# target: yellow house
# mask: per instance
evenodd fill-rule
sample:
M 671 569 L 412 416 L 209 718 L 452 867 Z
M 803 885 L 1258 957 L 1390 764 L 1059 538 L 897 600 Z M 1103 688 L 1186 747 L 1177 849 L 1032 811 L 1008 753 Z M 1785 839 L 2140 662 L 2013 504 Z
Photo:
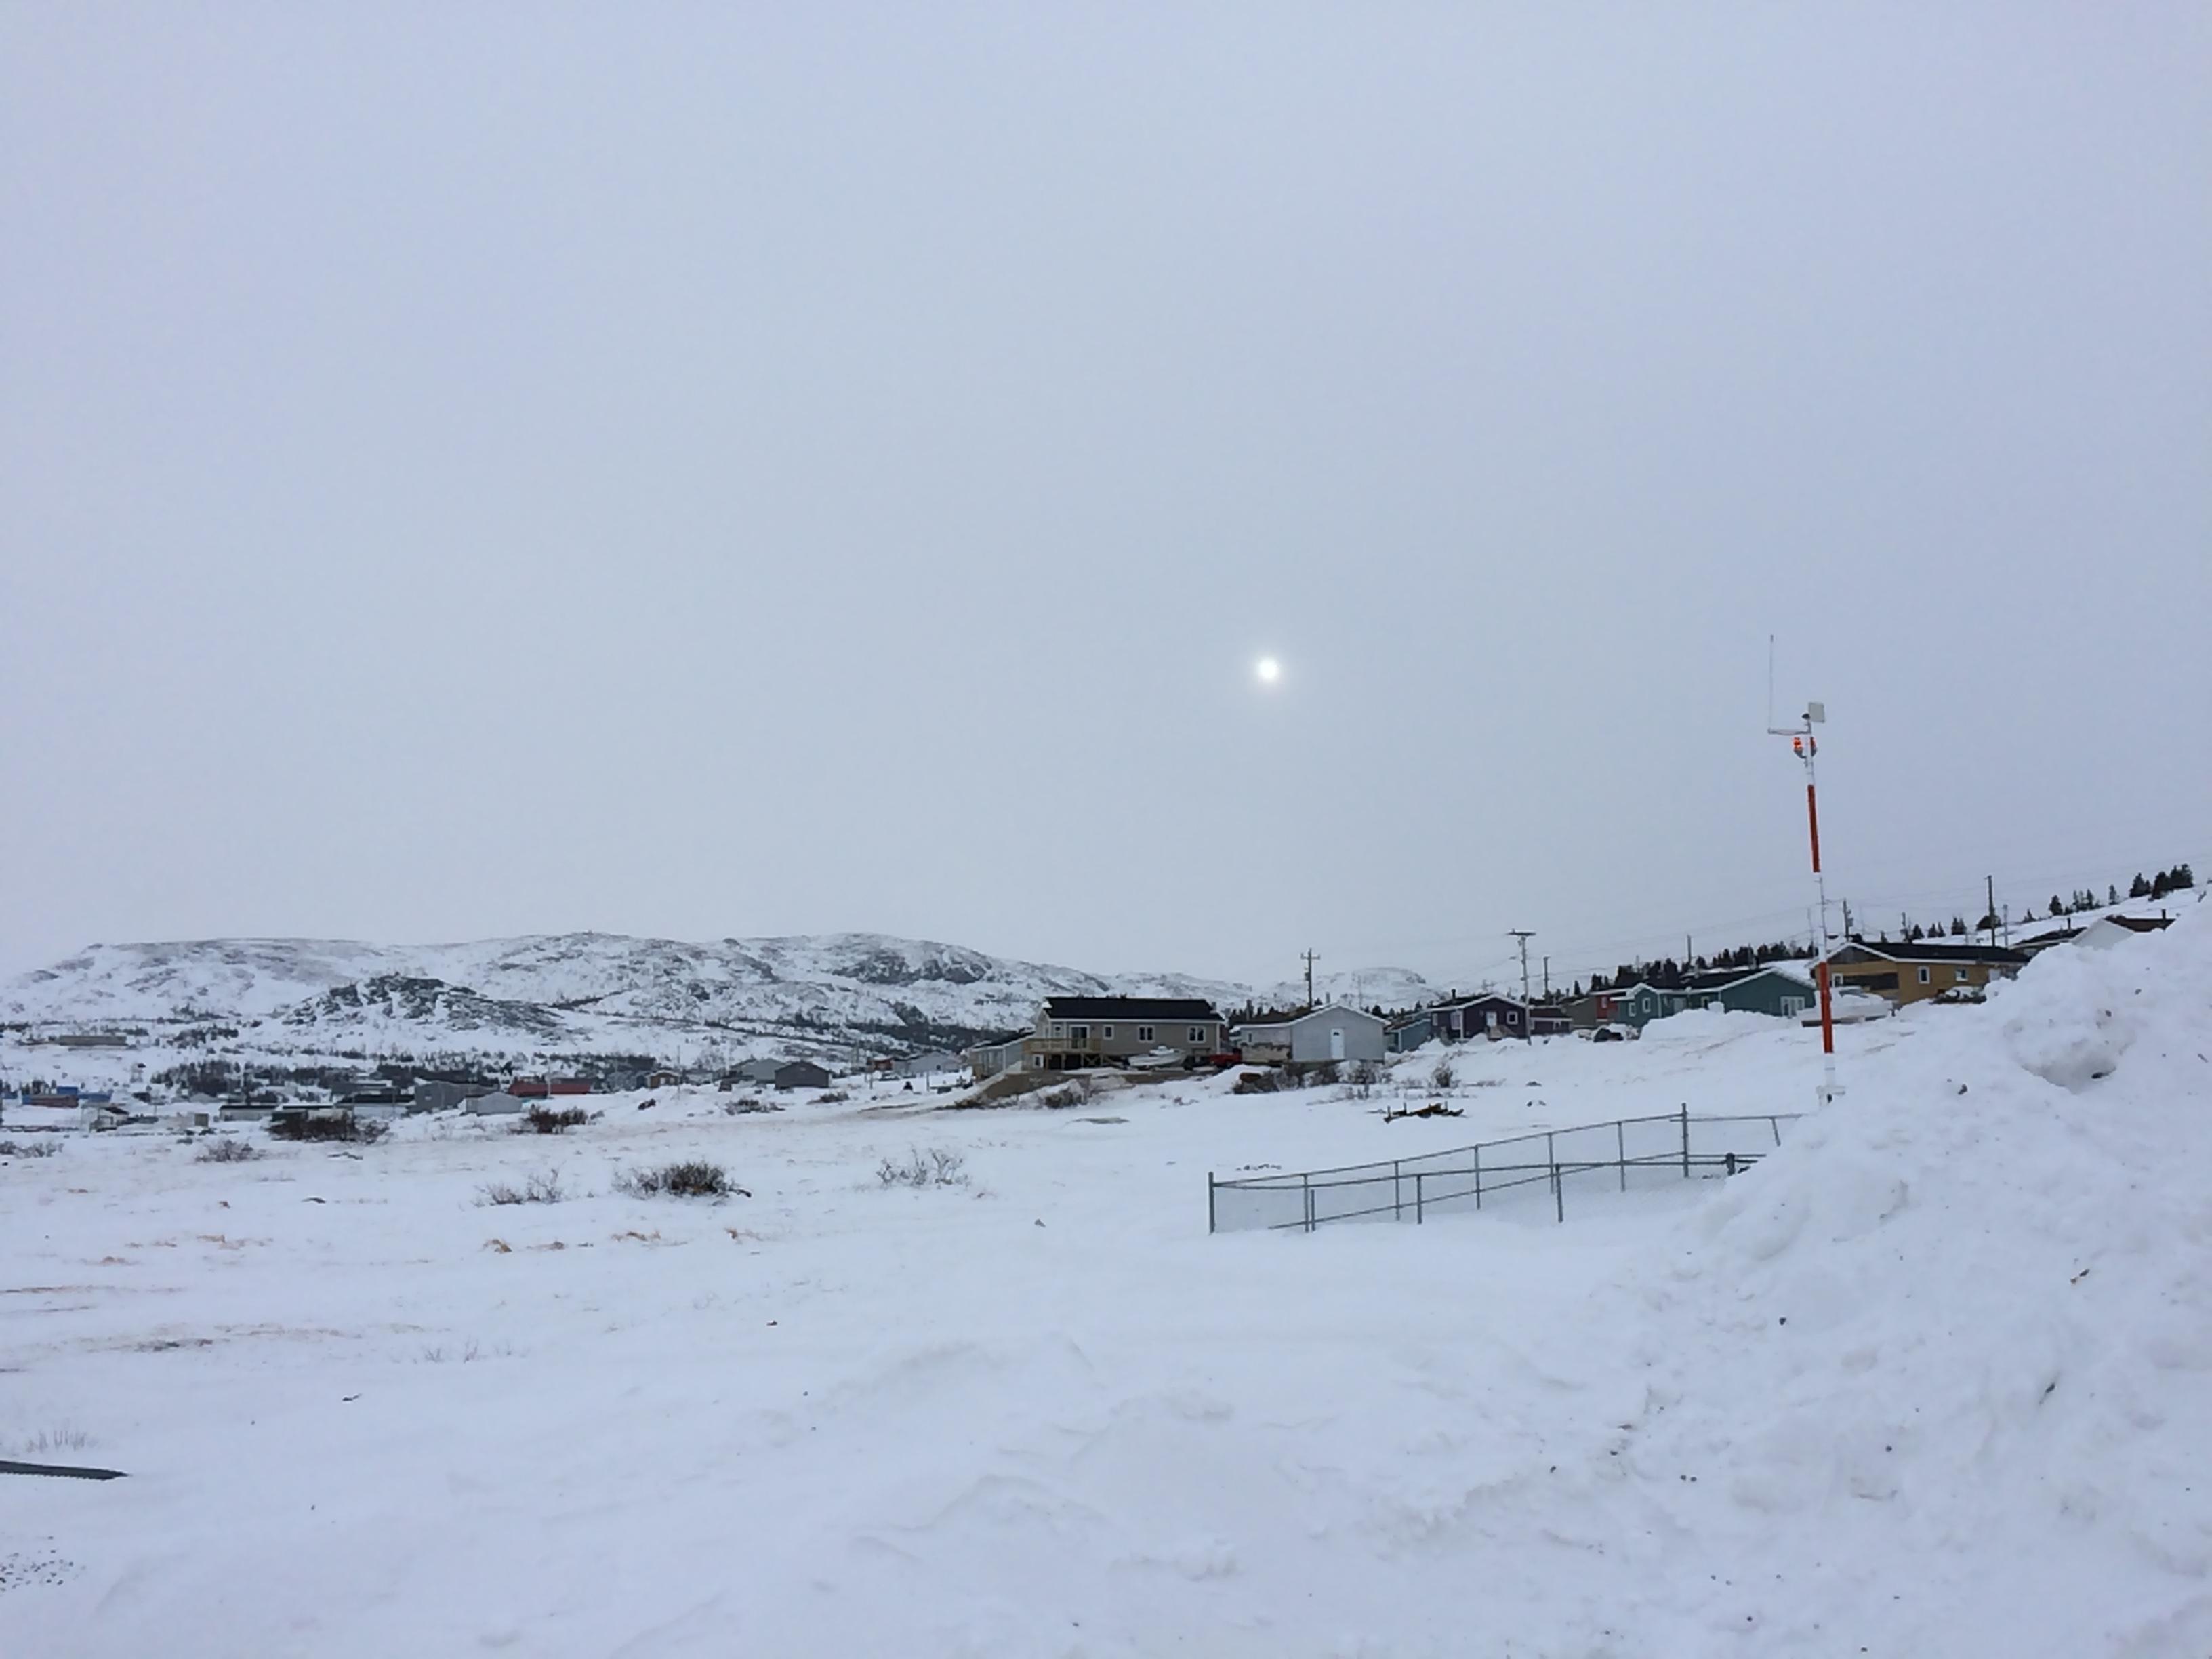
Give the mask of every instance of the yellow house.
M 1871 993 L 1899 1004 L 1915 1002 L 1961 989 L 1979 993 L 1994 979 L 2013 977 L 2029 958 L 2024 952 L 2007 948 L 1932 939 L 1909 942 L 1873 941 L 1855 938 L 1830 957 L 1831 979 L 1835 989 Z

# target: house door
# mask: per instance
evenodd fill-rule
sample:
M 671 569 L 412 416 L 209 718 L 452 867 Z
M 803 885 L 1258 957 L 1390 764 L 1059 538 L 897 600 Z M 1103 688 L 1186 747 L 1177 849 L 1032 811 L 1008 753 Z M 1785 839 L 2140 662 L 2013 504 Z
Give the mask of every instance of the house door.
M 1334 1061 L 1342 1061 L 1346 1056 L 1345 1036 L 1342 1029 L 1332 1029 L 1330 1035 L 1330 1059 Z

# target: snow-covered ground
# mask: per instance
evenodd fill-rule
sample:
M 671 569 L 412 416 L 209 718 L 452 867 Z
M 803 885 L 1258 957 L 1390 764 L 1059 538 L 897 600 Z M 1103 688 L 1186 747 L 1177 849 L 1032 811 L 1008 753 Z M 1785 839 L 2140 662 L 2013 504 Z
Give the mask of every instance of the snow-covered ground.
M 1634 1042 L 1455 1049 L 1457 1118 L 1382 1120 L 1387 1091 L 1236 1097 L 1218 1080 L 1107 1093 L 1073 1110 L 939 1111 L 902 1094 L 732 1118 L 712 1093 L 604 1097 L 604 1118 L 560 1139 L 421 1118 L 358 1154 L 307 1146 L 218 1165 L 167 1136 L 66 1136 L 55 1156 L 0 1165 L 0 1452 L 126 1469 L 111 1483 L 0 1478 L 0 1653 L 13 1655 L 2199 1655 L 2212 1651 L 2212 921 L 2191 906 L 2173 929 L 2105 951 L 2053 951 L 1981 1007 L 1924 1008 L 1838 1034 L 1846 1095 L 1749 1174 L 1543 1224 L 1493 1218 L 1207 1237 L 1206 1173 L 1359 1162 L 1630 1114 L 1802 1111 L 1820 1075 L 1812 1035 L 1756 1016 L 1685 1015 Z M 693 1155 L 721 1162 L 752 1195 L 716 1203 L 619 1195 L 616 1171 Z M 877 1165 L 935 1147 L 964 1156 L 966 1185 L 886 1188 Z M 554 1205 L 486 1206 L 482 1188 L 554 1168 L 573 1196 Z M 1433 1053 L 1400 1068 L 1415 1103 Z

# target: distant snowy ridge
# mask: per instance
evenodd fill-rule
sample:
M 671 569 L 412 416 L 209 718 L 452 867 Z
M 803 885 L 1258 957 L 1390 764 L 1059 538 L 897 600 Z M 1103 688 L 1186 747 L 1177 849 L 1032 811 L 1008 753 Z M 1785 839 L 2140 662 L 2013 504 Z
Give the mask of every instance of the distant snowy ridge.
M 299 1055 L 472 1054 L 500 1057 L 617 1053 L 679 1055 L 897 1051 L 1026 1024 L 1043 998 L 1060 994 L 1200 996 L 1225 1007 L 1301 998 L 1298 981 L 1265 989 L 1174 974 L 1105 975 L 994 957 L 955 945 L 860 933 L 691 943 L 588 933 L 420 946 L 316 939 L 231 939 L 98 945 L 0 988 L 0 1019 L 30 1036 L 112 1025 L 138 1034 L 143 1047 Z M 1318 994 L 1397 1006 L 1435 994 L 1423 980 L 1401 969 L 1328 975 Z

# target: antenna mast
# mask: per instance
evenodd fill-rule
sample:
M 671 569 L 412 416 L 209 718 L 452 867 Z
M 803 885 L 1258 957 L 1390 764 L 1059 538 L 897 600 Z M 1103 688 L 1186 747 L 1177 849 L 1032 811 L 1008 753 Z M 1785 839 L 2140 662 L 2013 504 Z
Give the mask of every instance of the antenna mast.
M 1808 702 L 1799 725 L 1785 728 L 1769 725 L 1768 734 L 1790 738 L 1792 751 L 1800 758 L 1805 769 L 1812 870 L 1816 885 L 1820 952 L 1815 970 L 1821 1021 L 1824 1075 L 1818 1103 L 1826 1107 L 1839 1092 L 1835 1081 L 1832 1006 L 1829 960 L 1832 949 L 1819 842 L 1815 765 L 1817 748 L 1814 727 L 1825 722 L 1825 705 L 1818 701 Z

